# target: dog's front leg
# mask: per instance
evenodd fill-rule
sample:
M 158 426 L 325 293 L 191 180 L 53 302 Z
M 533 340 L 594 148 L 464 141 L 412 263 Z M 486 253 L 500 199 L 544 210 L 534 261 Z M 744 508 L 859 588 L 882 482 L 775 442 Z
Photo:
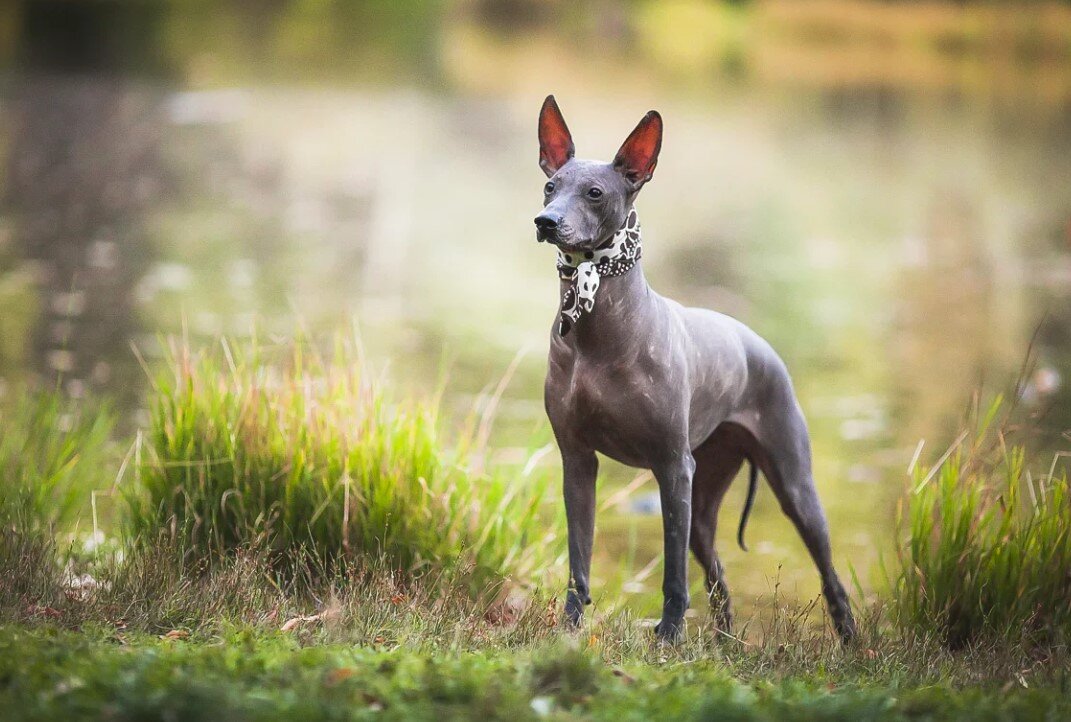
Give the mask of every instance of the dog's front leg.
M 689 605 L 689 597 L 687 573 L 689 538 L 691 523 L 692 482 L 695 469 L 695 460 L 686 447 L 683 452 L 679 452 L 666 462 L 652 469 L 659 485 L 664 531 L 664 575 L 663 586 L 664 602 L 662 618 L 655 631 L 660 640 L 672 642 L 678 641 L 682 637 L 684 626 L 684 615 Z
M 563 487 L 568 529 L 568 542 L 570 577 L 565 608 L 567 620 L 575 626 L 580 624 L 584 606 L 591 603 L 589 579 L 594 532 L 596 496 L 595 492 L 598 464 L 596 454 L 590 450 L 568 450 L 562 448 L 563 470 Z

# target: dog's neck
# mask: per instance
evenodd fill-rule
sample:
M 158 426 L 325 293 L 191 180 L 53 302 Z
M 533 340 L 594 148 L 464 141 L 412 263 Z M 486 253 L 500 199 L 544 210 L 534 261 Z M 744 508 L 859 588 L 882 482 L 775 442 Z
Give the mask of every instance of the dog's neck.
M 642 262 L 637 262 L 633 268 L 625 274 L 602 279 L 595 308 L 582 316 L 569 334 L 563 337 L 556 332 L 557 341 L 568 343 L 586 356 L 619 358 L 642 337 L 651 320 L 649 316 L 655 310 L 651 303 L 652 293 L 643 271 Z M 571 282 L 562 278 L 560 287 L 563 296 Z
M 559 249 L 557 266 L 562 283 L 562 293 L 559 314 L 558 332 L 562 336 L 568 335 L 583 317 L 591 314 L 596 309 L 596 297 L 605 279 L 619 278 L 631 275 L 638 266 L 642 255 L 642 244 L 640 225 L 635 208 L 631 206 L 621 227 L 604 243 L 594 250 L 578 251 Z M 608 295 L 605 291 L 600 295 Z

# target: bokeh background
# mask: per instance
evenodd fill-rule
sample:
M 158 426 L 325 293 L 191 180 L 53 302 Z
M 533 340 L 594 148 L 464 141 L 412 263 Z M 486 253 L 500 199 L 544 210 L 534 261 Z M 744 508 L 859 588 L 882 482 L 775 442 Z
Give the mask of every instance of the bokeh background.
M 813 432 L 818 482 L 831 517 L 838 565 L 868 590 L 880 582 L 880 559 L 893 553 L 895 509 L 920 438 L 923 461 L 940 455 L 977 389 L 998 391 L 1014 379 L 1035 337 L 1023 403 L 1040 414 L 1040 443 L 1055 447 L 1071 423 L 1071 12 L 1067 2 L 569 0 L 254 0 L 232 3 L 8 0 L 0 8 L 0 392 L 34 380 L 113 399 L 130 425 L 137 425 L 148 380 L 131 347 L 151 363 L 161 355 L 161 335 L 292 335 L 299 326 L 315 335 L 355 327 L 370 359 L 398 387 L 416 392 L 437 389 L 446 370 L 446 409 L 460 417 L 520 358 L 498 412 L 494 442 L 506 460 L 550 440 L 540 401 L 545 347 L 557 304 L 553 251 L 535 243 L 531 222 L 541 200 L 534 121 L 543 96 L 556 93 L 583 157 L 608 158 L 645 110 L 660 109 L 667 129 L 657 175 L 640 197 L 647 277 L 660 292 L 736 315 L 769 339 L 791 368 Z M 595 574 L 602 604 L 657 609 L 661 531 L 650 502 L 654 486 L 629 470 L 607 464 Z M 819 592 L 812 566 L 767 489 L 760 492 L 746 556 L 731 541 L 744 489 L 740 483 L 725 505 L 720 537 L 731 586 L 745 600 L 773 592 L 809 600 Z

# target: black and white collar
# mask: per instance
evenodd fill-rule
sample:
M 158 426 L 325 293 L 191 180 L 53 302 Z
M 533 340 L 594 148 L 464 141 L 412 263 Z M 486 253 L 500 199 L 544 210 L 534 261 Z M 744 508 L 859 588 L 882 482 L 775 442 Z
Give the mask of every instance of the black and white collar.
M 589 251 L 558 251 L 557 267 L 560 278 L 571 282 L 563 292 L 559 322 L 559 333 L 563 336 L 567 335 L 580 316 L 594 309 L 595 296 L 600 284 L 600 277 L 622 276 L 634 267 L 642 255 L 640 226 L 636 211 L 633 206 L 628 212 L 624 223 L 605 247 Z

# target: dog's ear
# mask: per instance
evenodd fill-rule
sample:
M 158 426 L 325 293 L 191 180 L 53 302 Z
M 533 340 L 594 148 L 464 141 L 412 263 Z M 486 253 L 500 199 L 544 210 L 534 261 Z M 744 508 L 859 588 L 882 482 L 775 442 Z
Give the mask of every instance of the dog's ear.
M 557 170 L 575 156 L 575 148 L 571 135 L 553 95 L 548 95 L 543 104 L 539 115 L 538 132 L 540 147 L 540 156 L 539 165 L 548 177 L 552 176 Z
M 653 176 L 661 146 L 663 127 L 661 116 L 657 111 L 651 110 L 644 116 L 619 149 L 613 162 L 613 167 L 627 179 L 633 186 L 636 191 Z

